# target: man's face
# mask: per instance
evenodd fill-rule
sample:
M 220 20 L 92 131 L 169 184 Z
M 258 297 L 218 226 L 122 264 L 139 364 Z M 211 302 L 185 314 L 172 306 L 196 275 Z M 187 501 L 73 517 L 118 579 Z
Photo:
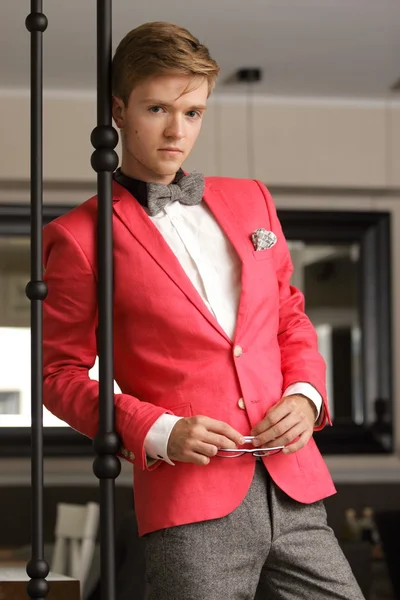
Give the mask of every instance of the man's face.
M 147 79 L 136 85 L 132 91 L 126 107 L 120 98 L 113 98 L 113 116 L 117 126 L 121 131 L 123 150 L 121 169 L 127 175 L 149 182 L 169 184 L 184 161 L 190 153 L 199 134 L 208 94 L 208 84 L 206 79 L 202 77 L 195 78 L 182 75 L 165 75 Z

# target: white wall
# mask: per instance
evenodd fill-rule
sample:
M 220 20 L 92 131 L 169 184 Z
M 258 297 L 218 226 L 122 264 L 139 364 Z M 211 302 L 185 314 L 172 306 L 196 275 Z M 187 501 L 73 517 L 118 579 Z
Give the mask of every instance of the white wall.
M 243 99 L 219 97 L 211 102 L 197 147 L 185 166 L 188 170 L 197 169 L 209 175 L 259 178 L 273 188 L 288 188 L 288 192 L 275 192 L 277 207 L 358 210 L 388 210 L 392 213 L 393 314 L 396 452 L 393 457 L 329 457 L 327 461 L 337 482 L 371 482 L 400 481 L 400 378 L 395 376 L 400 369 L 400 329 L 399 325 L 400 287 L 400 103 L 297 100 L 257 98 L 252 111 L 252 122 L 247 119 L 249 108 Z M 88 95 L 53 95 L 46 96 L 44 137 L 45 145 L 44 173 L 47 186 L 44 197 L 46 203 L 76 203 L 85 200 L 94 189 L 95 175 L 90 166 L 90 134 L 95 124 L 95 98 Z M 27 95 L 0 92 L 0 129 L 4 143 L 0 145 L 0 202 L 29 202 L 29 100 Z M 92 474 L 92 459 L 53 459 L 46 461 L 46 483 L 78 485 L 92 485 L 98 482 Z M 29 480 L 29 464 L 26 459 L 0 461 L 0 484 L 26 484 Z M 131 467 L 126 462 L 117 483 L 131 485 Z M 314 190 L 329 187 L 329 194 L 300 192 L 298 188 Z M 352 188 L 358 189 L 356 194 L 346 191 Z
M 357 187 L 371 189 L 400 187 L 400 103 L 375 101 L 362 101 L 256 98 L 250 110 L 244 98 L 217 96 L 211 99 L 197 146 L 185 165 L 189 170 L 195 168 L 209 175 L 221 175 L 239 177 L 255 177 L 275 186 Z M 96 111 L 95 96 L 87 95 L 53 93 L 44 95 L 44 178 L 49 182 L 89 183 L 94 181 L 95 175 L 90 165 L 90 156 L 93 150 L 90 141 L 90 134 L 95 125 Z M 27 93 L 0 92 L 0 127 L 3 142 L 0 148 L 0 181 L 27 181 L 29 177 L 29 98 Z

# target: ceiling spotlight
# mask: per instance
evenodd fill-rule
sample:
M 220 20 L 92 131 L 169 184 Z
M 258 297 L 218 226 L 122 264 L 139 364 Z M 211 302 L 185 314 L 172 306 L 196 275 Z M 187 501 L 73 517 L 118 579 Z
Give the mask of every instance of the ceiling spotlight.
M 390 87 L 391 91 L 396 92 L 400 92 L 400 79 L 399 79 Z
M 241 68 L 236 71 L 236 81 L 239 82 L 252 83 L 261 81 L 262 77 L 262 72 L 261 68 L 256 68 Z

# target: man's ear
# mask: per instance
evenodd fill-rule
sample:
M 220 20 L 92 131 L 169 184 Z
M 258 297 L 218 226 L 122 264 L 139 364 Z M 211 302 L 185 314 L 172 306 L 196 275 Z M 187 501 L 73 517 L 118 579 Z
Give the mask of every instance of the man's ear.
M 123 100 L 116 96 L 112 96 L 112 116 L 115 122 L 116 126 L 120 129 L 124 128 L 125 106 Z

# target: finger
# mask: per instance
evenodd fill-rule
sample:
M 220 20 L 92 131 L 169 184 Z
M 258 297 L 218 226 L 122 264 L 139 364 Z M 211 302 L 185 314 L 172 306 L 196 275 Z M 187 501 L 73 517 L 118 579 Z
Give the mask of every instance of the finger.
M 275 441 L 280 438 L 284 435 L 294 427 L 299 424 L 299 420 L 295 415 L 291 414 L 284 418 L 277 424 L 269 427 L 268 429 L 264 431 L 254 438 L 253 443 L 254 446 L 260 446 L 272 441 L 276 442 Z
M 207 442 L 205 443 L 211 444 L 218 448 L 234 449 L 239 446 L 229 438 L 222 435 L 211 432 L 206 432 L 206 433 L 202 441 Z
M 189 452 L 191 453 L 188 453 L 184 460 L 180 461 L 199 465 L 200 466 L 204 466 L 208 465 L 210 461 L 210 457 L 204 455 L 199 453 L 193 452 Z
M 235 444 L 240 445 L 244 443 L 244 439 L 241 433 L 240 433 L 225 422 L 206 417 L 204 417 L 203 423 L 208 431 L 214 433 L 219 434 L 230 440 Z
M 188 453 L 189 462 L 196 464 L 205 466 L 210 463 L 210 458 L 214 457 L 218 453 L 218 449 L 215 445 L 199 442 L 193 450 Z
M 194 454 L 194 459 L 192 462 L 200 466 L 207 466 L 210 462 L 210 458 L 200 454 Z
M 291 414 L 292 409 L 291 402 L 287 402 L 288 398 L 285 398 L 270 409 L 269 410 L 263 420 L 256 425 L 251 431 L 251 435 L 258 436 L 259 434 L 280 422 L 284 418 Z
M 207 443 L 205 442 L 198 442 L 194 448 L 193 446 L 193 452 L 203 455 L 207 457 L 212 457 L 216 455 L 218 451 L 218 447 L 216 445 Z
M 286 446 L 296 441 L 299 436 L 303 435 L 306 431 L 306 427 L 304 423 L 299 423 L 286 432 L 278 438 L 274 439 L 273 444 L 275 446 Z
M 184 451 L 181 455 L 174 457 L 169 457 L 173 460 L 187 463 L 191 463 L 201 465 L 206 465 L 210 463 L 210 458 L 216 455 L 218 449 L 214 446 L 207 444 L 198 443 L 195 447 Z
M 299 437 L 296 441 L 285 447 L 282 451 L 285 454 L 291 454 L 299 450 L 305 446 L 308 442 L 311 437 L 311 435 L 308 431 L 304 431 Z

